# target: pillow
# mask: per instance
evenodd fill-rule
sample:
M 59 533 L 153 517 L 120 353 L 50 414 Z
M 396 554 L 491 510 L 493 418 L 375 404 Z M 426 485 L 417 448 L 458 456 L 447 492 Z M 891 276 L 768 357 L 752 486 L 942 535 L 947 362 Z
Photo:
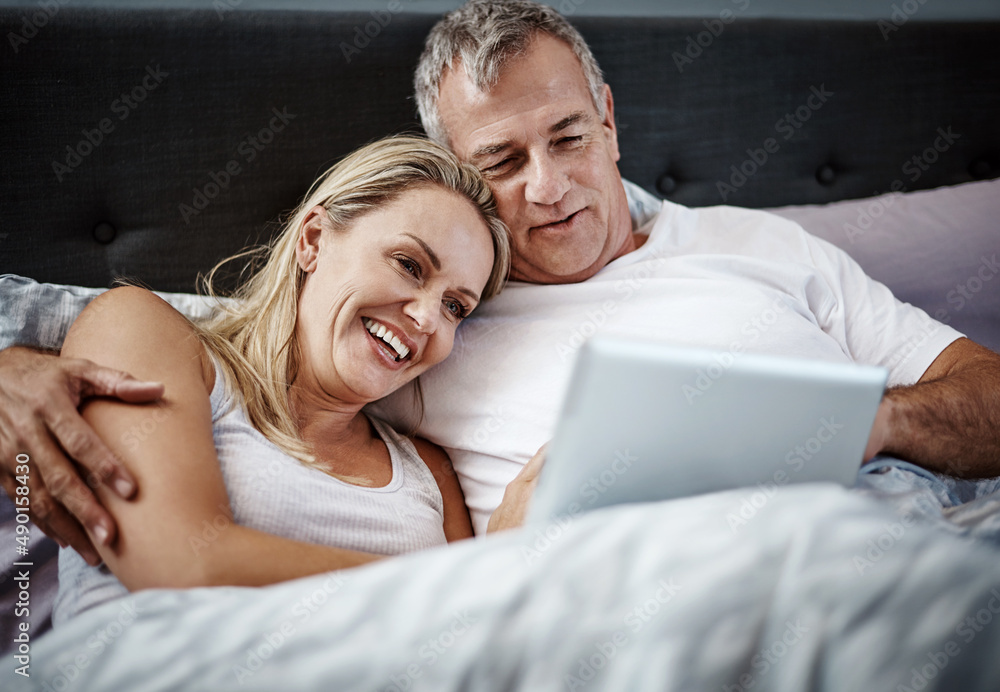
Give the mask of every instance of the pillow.
M 869 198 L 818 205 L 780 207 L 767 210 L 801 224 L 807 231 L 840 247 L 853 257 L 869 275 L 887 285 L 899 299 L 916 305 L 984 346 L 1000 352 L 1000 183 L 999 179 L 908 193 L 896 192 Z
M 991 349 L 1000 352 L 1000 179 L 907 193 L 891 193 L 875 197 L 827 204 L 774 208 L 767 210 L 798 223 L 811 233 L 844 249 L 874 278 L 886 284 L 899 299 L 911 303 Z M 58 349 L 75 316 L 102 290 L 41 283 L 13 275 L 1 275 L 0 282 L 0 348 L 18 343 Z M 207 299 L 189 294 L 157 293 L 181 312 L 191 317 L 203 314 L 210 308 Z M 647 216 L 659 207 L 656 198 L 626 181 L 632 213 Z
M 40 283 L 31 279 L 10 274 L 3 274 L 0 278 L 0 349 L 17 344 L 54 349 L 59 349 L 73 321 L 92 299 L 107 289 Z M 205 297 L 189 294 L 156 292 L 182 314 L 192 318 L 206 315 L 211 309 L 212 301 Z

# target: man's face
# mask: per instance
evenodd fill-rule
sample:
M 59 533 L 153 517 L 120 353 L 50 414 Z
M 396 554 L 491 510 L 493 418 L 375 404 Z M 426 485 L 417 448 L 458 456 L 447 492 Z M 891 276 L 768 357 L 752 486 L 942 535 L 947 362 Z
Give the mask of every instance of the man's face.
M 538 33 L 525 53 L 508 62 L 497 85 L 488 93 L 479 92 L 460 65 L 444 74 L 440 85 L 439 112 L 455 153 L 481 170 L 498 200 L 500 216 L 511 229 L 513 246 L 512 278 L 537 283 L 570 283 L 587 279 L 616 257 L 634 248 L 627 202 L 617 165 L 619 155 L 610 89 L 605 86 L 606 116 L 602 120 L 596 111 L 580 63 L 568 45 L 544 33 Z

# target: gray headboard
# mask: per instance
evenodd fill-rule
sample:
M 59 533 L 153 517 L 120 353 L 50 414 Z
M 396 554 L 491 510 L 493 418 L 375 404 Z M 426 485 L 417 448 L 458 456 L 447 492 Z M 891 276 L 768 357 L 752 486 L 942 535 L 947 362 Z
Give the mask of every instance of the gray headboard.
M 0 28 L 8 43 L 0 51 L 2 214 L 0 218 L 0 270 L 50 281 L 103 287 L 122 274 L 160 290 L 191 291 L 196 274 L 247 244 L 268 239 L 281 213 L 293 207 L 315 177 L 345 152 L 387 133 L 418 129 L 410 86 L 412 69 L 435 17 L 432 13 L 292 10 L 251 11 L 232 0 L 185 8 L 76 7 L 52 1 L 59 10 L 37 22 L 39 4 L 0 7 Z M 732 204 L 756 207 L 865 197 L 899 186 L 918 189 L 1000 176 L 1000 21 L 922 21 L 919 14 L 900 24 L 845 20 L 779 19 L 709 13 L 704 16 L 635 16 L 574 16 L 573 20 L 590 42 L 615 94 L 624 175 L 653 192 L 688 205 Z

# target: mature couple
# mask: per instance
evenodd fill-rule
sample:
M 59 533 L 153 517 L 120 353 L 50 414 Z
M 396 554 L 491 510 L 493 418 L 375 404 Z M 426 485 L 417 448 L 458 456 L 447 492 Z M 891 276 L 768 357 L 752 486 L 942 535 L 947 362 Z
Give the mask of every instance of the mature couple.
M 580 34 L 553 10 L 526 1 L 474 0 L 438 22 L 429 37 L 414 80 L 421 119 L 430 137 L 451 149 L 412 139 L 382 141 L 351 155 L 318 182 L 234 307 L 193 326 L 153 296 L 137 289 L 118 289 L 95 301 L 71 329 L 61 359 L 16 348 L 0 354 L 0 423 L 5 489 L 13 497 L 16 453 L 32 456 L 31 505 L 38 524 L 95 564 L 102 559 L 118 579 L 65 549 L 60 559 L 63 617 L 138 587 L 206 584 L 263 584 L 355 564 L 520 522 L 568 374 L 574 333 L 595 313 L 607 332 L 703 347 L 886 365 L 891 380 L 866 449 L 866 460 L 883 453 L 914 462 L 873 464 L 866 468 L 932 476 L 927 470 L 975 477 L 1000 475 L 1000 357 L 893 297 L 842 252 L 772 214 L 726 207 L 692 210 L 668 202 L 645 213 L 635 190 L 621 180 L 612 94 Z M 195 555 L 188 540 L 230 507 L 237 523 Z M 496 293 L 506 272 L 507 238 L 496 216 L 509 227 L 511 284 L 457 329 L 475 305 Z M 252 479 L 277 460 L 283 465 L 262 493 Z M 150 419 L 153 432 L 139 445 L 122 434 Z M 98 502 L 59 448 L 89 470 Z M 767 330 L 744 329 L 767 309 L 777 317 Z M 422 417 L 410 387 L 381 399 L 421 375 Z M 413 441 L 399 435 L 383 419 L 422 435 Z M 928 335 L 915 349 L 913 334 Z

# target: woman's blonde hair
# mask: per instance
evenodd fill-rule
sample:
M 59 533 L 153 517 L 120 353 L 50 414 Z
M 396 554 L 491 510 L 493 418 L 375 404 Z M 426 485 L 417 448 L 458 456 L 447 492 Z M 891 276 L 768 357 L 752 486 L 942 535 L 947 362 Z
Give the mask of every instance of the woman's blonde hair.
M 421 136 L 396 136 L 370 143 L 344 158 L 317 180 L 271 244 L 243 252 L 222 261 L 202 280 L 204 293 L 215 298 L 220 295 L 214 288 L 220 268 L 234 260 L 244 260 L 243 274 L 253 274 L 229 296 L 236 300 L 220 301 L 214 313 L 196 324 L 201 339 L 219 361 L 229 387 L 240 395 L 249 422 L 282 450 L 309 465 L 315 462 L 308 445 L 301 439 L 288 397 L 289 387 L 298 374 L 299 360 L 296 338 L 297 304 L 305 275 L 297 261 L 295 249 L 302 225 L 312 207 L 323 205 L 335 232 L 347 230 L 360 216 L 390 202 L 414 186 L 437 185 L 460 194 L 475 204 L 492 238 L 494 260 L 491 274 L 482 294 L 484 300 L 498 294 L 509 274 L 510 246 L 507 230 L 497 215 L 495 200 L 476 168 L 461 162 L 450 151 Z

